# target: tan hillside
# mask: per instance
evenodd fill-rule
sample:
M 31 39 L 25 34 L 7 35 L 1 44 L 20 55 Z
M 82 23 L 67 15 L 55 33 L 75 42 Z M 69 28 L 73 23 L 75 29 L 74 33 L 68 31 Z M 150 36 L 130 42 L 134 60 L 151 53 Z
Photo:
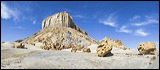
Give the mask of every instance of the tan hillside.
M 22 41 L 22 43 L 25 43 L 35 45 L 36 47 L 47 48 L 48 50 L 51 49 L 56 48 L 58 45 L 59 49 L 61 47 L 62 49 L 67 48 L 67 47 L 72 45 L 75 46 L 79 47 L 82 46 L 86 47 L 91 45 L 92 44 L 97 44 L 97 41 L 88 36 L 86 32 L 82 30 L 72 22 L 72 19 L 70 15 L 66 12 L 59 12 L 61 13 L 57 13 L 51 16 L 50 16 L 43 20 L 42 25 L 42 30 L 39 31 L 27 38 Z

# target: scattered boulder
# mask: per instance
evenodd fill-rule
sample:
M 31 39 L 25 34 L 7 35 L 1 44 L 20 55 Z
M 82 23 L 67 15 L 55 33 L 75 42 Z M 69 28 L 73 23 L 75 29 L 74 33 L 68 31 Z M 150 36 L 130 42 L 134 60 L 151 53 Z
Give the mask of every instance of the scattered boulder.
M 112 45 L 112 47 L 120 48 L 121 49 L 126 50 L 127 49 L 125 45 L 120 41 L 122 40 L 118 40 L 118 39 L 114 41 L 114 40 L 107 37 L 106 36 L 103 40 L 102 39 L 100 43 L 106 42 L 111 45 Z
M 41 46 L 39 47 L 45 50 L 58 50 L 67 49 L 67 47 L 65 45 L 57 43 L 48 43 L 50 44 L 45 44 L 45 46 Z
M 83 50 L 84 46 L 80 46 L 78 47 L 74 47 L 78 50 L 81 51 L 82 48 Z
M 141 54 L 150 54 L 156 51 L 156 46 L 154 42 L 141 42 L 143 43 L 139 43 L 138 46 L 138 50 L 140 53 Z
M 91 52 L 90 48 L 83 48 L 83 52 Z
M 111 53 L 112 47 L 113 46 L 107 43 L 108 42 L 104 42 L 102 43 L 98 46 L 96 50 L 99 57 L 103 57 L 110 53 Z
M 15 48 L 24 48 L 25 45 L 21 43 L 16 43 L 14 47 Z
M 30 44 L 35 46 L 35 44 L 36 43 L 32 42 Z
M 71 52 L 76 52 L 78 50 L 76 48 L 72 48 Z

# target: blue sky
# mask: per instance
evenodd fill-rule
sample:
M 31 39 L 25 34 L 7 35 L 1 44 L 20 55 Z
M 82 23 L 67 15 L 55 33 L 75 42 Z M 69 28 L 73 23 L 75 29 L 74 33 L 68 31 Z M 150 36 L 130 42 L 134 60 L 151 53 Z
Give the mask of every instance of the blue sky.
M 157 1 L 1 1 L 1 42 L 4 41 L 16 41 L 14 40 L 22 39 L 28 37 L 38 31 L 42 29 L 42 22 L 46 17 L 54 14 L 59 12 L 66 11 L 73 17 L 73 22 L 77 25 L 83 30 L 87 32 L 89 36 L 97 40 L 100 40 L 106 37 L 116 40 L 117 39 L 121 40 L 128 48 L 132 48 L 137 49 L 137 47 L 138 43 L 150 41 L 155 43 L 157 48 L 159 48 L 159 2 Z

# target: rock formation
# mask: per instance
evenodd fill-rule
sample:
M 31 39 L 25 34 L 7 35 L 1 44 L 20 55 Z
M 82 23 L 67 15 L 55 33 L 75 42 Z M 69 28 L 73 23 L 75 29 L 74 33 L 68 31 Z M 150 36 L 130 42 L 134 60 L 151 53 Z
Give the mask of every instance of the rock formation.
M 112 45 L 107 42 L 109 41 L 105 41 L 99 45 L 96 50 L 99 57 L 103 57 L 110 53 L 111 53 L 112 47 Z
M 156 51 L 156 47 L 154 42 L 141 42 L 143 43 L 139 43 L 138 46 L 138 51 L 142 54 L 148 54 L 152 53 Z
M 92 44 L 97 44 L 97 41 L 88 36 L 86 32 L 82 30 L 76 25 L 72 22 L 72 17 L 66 12 L 60 12 L 58 13 L 48 17 L 47 18 L 43 20 L 42 25 L 42 30 L 39 31 L 30 36 L 30 37 L 24 39 L 23 38 L 21 42 L 24 43 L 31 44 L 37 47 L 47 50 L 61 50 L 66 48 L 70 48 L 72 46 L 79 47 L 83 46 L 86 47 Z
M 72 48 L 71 52 L 76 52 L 78 50 L 76 48 Z
M 117 40 L 113 42 L 115 42 L 115 45 L 114 46 L 121 49 L 126 50 L 127 49 L 123 43 L 122 44 L 121 40 Z
M 61 26 L 65 27 L 69 27 L 74 29 L 82 33 L 87 35 L 87 33 L 79 28 L 79 27 L 72 22 L 72 18 L 65 10 L 64 12 L 60 12 L 48 17 L 42 21 L 42 29 L 48 27 L 63 27 Z
M 48 17 L 42 21 L 42 30 L 39 31 L 35 33 L 29 37 L 25 38 L 26 39 L 17 40 L 16 42 L 27 44 L 28 44 L 38 47 L 36 48 L 41 48 L 47 50 L 60 50 L 70 48 L 74 48 L 73 50 L 77 49 L 76 50 L 75 53 L 77 50 L 81 51 L 84 47 L 88 48 L 87 47 L 93 44 L 98 44 L 99 42 L 97 40 L 93 39 L 87 35 L 87 32 L 86 32 L 81 29 L 76 25 L 72 22 L 72 18 L 68 13 L 64 11 L 65 12 L 60 12 L 55 14 Z M 125 45 L 119 40 L 114 41 L 113 39 L 110 39 L 106 37 L 100 42 L 102 43 L 104 41 L 108 43 L 109 45 L 123 49 L 126 49 Z
M 127 49 L 125 45 L 120 41 L 122 40 L 118 40 L 114 41 L 113 39 L 108 39 L 110 38 L 106 37 L 102 40 L 101 39 L 101 43 L 106 41 L 106 42 L 114 47 L 126 50 Z
M 91 52 L 90 48 L 83 48 L 83 52 Z
M 15 48 L 24 48 L 25 45 L 21 43 L 16 43 L 14 47 Z

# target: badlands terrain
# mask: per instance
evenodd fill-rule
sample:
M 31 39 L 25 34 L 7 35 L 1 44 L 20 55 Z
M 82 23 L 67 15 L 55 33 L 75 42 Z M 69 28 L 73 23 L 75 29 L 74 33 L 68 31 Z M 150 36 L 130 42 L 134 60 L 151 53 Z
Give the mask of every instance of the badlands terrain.
M 127 48 L 123 43 L 123 41 L 117 39 L 117 40 L 110 39 L 107 37 L 99 41 L 89 37 L 87 32 L 81 29 L 76 25 L 72 21 L 72 17 L 65 10 L 64 12 L 60 12 L 47 17 L 47 18 L 42 21 L 42 28 L 41 30 L 26 38 L 10 42 L 2 42 L 1 45 L 1 69 L 159 69 L 159 49 L 156 49 L 155 43 L 151 42 L 146 42 L 138 44 L 137 45 L 137 49 Z

